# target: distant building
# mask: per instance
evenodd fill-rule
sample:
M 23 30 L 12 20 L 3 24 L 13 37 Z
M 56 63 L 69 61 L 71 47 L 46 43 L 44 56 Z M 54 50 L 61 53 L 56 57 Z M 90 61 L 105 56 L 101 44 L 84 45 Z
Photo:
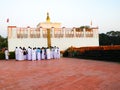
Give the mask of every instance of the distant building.
M 28 46 L 35 47 L 47 47 L 47 30 L 50 29 L 51 45 L 52 46 L 56 46 L 60 47 L 61 50 L 64 50 L 71 46 L 79 47 L 94 46 L 99 46 L 98 27 L 81 28 L 75 27 L 71 28 L 61 27 L 61 23 L 54 22 L 56 23 L 50 22 L 49 12 L 47 15 L 46 22 L 42 22 L 38 24 L 36 28 L 26 27 L 9 26 L 8 27 L 8 47 L 9 51 L 14 51 L 15 49 L 15 47 L 25 47 L 27 48 Z

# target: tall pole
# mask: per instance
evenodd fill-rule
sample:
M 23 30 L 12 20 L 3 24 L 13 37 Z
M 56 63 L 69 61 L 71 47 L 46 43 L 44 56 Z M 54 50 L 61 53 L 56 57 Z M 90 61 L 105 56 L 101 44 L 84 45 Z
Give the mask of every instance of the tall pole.
M 48 28 L 47 31 L 47 44 L 49 48 L 51 45 L 51 37 L 50 32 L 50 28 Z M 50 24 L 50 20 L 49 13 L 47 11 L 46 23 L 49 24 Z
M 51 40 L 50 29 L 47 29 L 47 44 L 49 48 L 51 45 Z

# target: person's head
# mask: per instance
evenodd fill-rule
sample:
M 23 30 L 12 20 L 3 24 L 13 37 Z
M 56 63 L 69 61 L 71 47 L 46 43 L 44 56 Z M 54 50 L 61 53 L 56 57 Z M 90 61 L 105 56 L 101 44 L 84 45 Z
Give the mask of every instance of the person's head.
M 25 47 L 23 47 L 23 50 L 25 50 Z
M 5 50 L 8 50 L 6 47 Z
M 18 47 L 21 49 L 22 49 L 22 47 Z

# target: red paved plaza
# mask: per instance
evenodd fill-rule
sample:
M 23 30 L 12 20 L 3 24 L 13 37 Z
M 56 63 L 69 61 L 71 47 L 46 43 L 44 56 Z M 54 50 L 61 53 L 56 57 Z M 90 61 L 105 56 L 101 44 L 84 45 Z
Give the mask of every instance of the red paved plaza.
M 0 90 L 120 90 L 120 64 L 118 63 L 110 62 L 106 62 L 91 60 L 78 59 L 68 58 L 62 58 L 59 60 L 52 60 L 32 61 L 21 61 L 9 60 L 11 61 L 0 60 Z

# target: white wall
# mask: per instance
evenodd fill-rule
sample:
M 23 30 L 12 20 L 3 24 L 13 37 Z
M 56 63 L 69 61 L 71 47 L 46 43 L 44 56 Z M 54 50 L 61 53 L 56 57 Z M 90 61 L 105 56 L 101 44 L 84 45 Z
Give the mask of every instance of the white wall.
M 61 50 L 64 50 L 71 46 L 78 47 L 93 46 L 99 46 L 99 42 L 98 38 L 51 38 L 51 42 L 52 46 L 56 46 L 60 47 Z M 8 39 L 8 44 L 9 48 L 8 46 L 9 51 L 14 51 L 15 49 L 15 47 L 21 47 L 19 46 L 24 47 L 26 47 L 27 49 L 28 46 L 33 47 L 44 47 L 42 46 L 47 47 L 47 38 L 26 38 L 22 39 L 12 38 L 13 39 Z

